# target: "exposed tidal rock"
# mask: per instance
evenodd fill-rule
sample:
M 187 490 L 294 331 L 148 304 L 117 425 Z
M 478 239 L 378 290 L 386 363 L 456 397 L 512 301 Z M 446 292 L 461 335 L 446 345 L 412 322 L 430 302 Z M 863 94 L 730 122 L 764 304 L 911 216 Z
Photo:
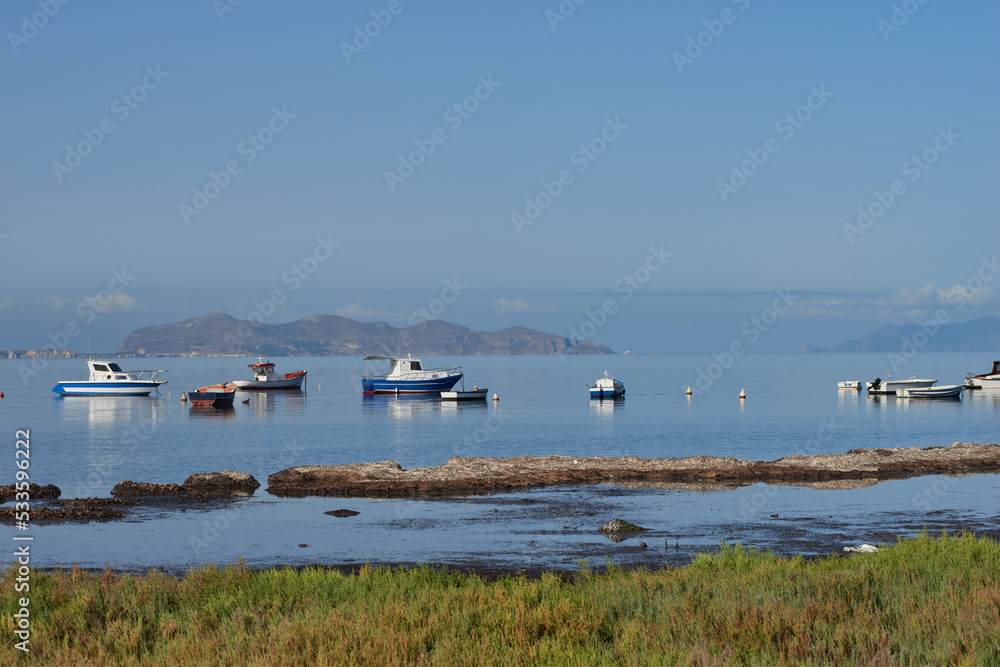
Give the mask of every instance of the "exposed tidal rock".
M 61 490 L 57 486 L 50 484 L 43 486 L 33 483 L 27 487 L 27 491 L 29 499 L 49 499 L 58 498 L 61 494 Z M 6 502 L 10 500 L 14 500 L 18 491 L 14 483 L 9 485 L 0 486 L 0 502 Z
M 83 498 L 79 499 L 57 500 L 45 507 L 31 508 L 31 522 L 74 522 L 106 521 L 124 518 L 128 511 L 140 501 L 128 499 L 110 498 Z M 0 523 L 10 524 L 14 522 L 15 516 L 15 507 L 0 509 Z
M 250 496 L 256 489 L 260 487 L 260 483 L 250 474 L 229 470 L 224 470 L 219 472 L 193 474 L 186 479 L 182 486 L 189 493 L 200 495 L 227 495 Z
M 315 465 L 289 468 L 270 475 L 268 493 L 279 496 L 384 497 L 414 497 L 511 490 L 537 486 L 648 481 L 716 484 L 733 482 L 748 483 L 794 484 L 847 480 L 879 480 L 903 478 L 928 474 L 966 472 L 990 472 L 1000 470 L 1000 445 L 956 443 L 946 447 L 855 449 L 843 454 L 791 456 L 768 462 L 722 457 L 698 456 L 683 458 L 591 457 L 587 458 L 559 456 L 508 458 L 504 459 L 453 457 L 443 466 L 405 470 L 395 461 L 328 466 Z
M 343 508 L 324 512 L 324 514 L 340 518 L 344 518 L 358 515 L 360 514 L 358 511 Z
M 598 528 L 599 531 L 608 532 L 629 532 L 644 531 L 648 529 L 630 523 L 619 518 L 615 518 Z
M 116 498 L 158 496 L 179 496 L 187 494 L 187 490 L 177 484 L 161 484 L 142 482 L 136 482 L 128 480 L 119 483 L 112 489 L 111 495 Z

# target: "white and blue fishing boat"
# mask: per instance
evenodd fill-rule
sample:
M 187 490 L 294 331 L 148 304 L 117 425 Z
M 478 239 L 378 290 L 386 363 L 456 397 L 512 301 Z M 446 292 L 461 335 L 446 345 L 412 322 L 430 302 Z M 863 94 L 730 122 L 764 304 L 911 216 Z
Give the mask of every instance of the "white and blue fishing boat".
M 123 371 L 117 363 L 88 357 L 89 380 L 59 381 L 52 391 L 63 396 L 146 396 L 168 381 L 158 377 L 164 370 Z
M 362 392 L 367 395 L 378 394 L 414 394 L 449 392 L 463 377 L 462 367 L 458 366 L 442 368 L 424 369 L 420 360 L 408 354 L 406 358 L 375 356 L 366 357 L 363 361 L 388 361 L 392 364 L 389 373 L 383 376 L 371 374 L 362 378 Z
M 955 384 L 921 388 L 903 388 L 897 390 L 897 396 L 903 398 L 961 398 L 965 385 Z
M 612 399 L 623 398 L 625 394 L 625 388 L 623 383 L 610 377 L 608 371 L 606 370 L 603 378 L 598 378 L 594 385 L 588 385 L 591 398 L 606 399 Z

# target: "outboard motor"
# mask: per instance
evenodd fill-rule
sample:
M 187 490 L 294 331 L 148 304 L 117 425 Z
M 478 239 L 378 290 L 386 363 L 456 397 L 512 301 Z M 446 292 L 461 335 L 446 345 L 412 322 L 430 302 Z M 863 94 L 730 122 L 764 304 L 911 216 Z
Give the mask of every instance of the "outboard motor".
M 873 381 L 872 382 L 869 391 L 876 391 L 880 388 L 881 382 L 881 381 L 880 377 L 878 377 Z

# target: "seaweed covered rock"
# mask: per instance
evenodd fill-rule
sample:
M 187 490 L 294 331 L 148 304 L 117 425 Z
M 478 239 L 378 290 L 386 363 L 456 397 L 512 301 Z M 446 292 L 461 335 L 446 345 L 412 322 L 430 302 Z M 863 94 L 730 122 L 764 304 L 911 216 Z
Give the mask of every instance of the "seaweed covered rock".
M 58 498 L 61 494 L 61 489 L 55 485 L 51 484 L 41 486 L 32 482 L 27 489 L 30 499 L 51 499 Z M 5 502 L 15 499 L 17 491 L 16 485 L 11 484 L 9 485 L 0 486 L 0 502 Z
M 603 532 L 627 532 L 644 531 L 648 529 L 630 523 L 619 518 L 615 518 L 597 529 Z
M 116 498 L 135 497 L 158 496 L 177 496 L 186 495 L 187 491 L 179 485 L 173 483 L 169 484 L 160 484 L 144 482 L 136 482 L 129 480 L 118 483 L 112 490 L 111 495 Z
M 218 472 L 193 474 L 186 479 L 182 486 L 188 493 L 200 495 L 225 495 L 250 496 L 261 485 L 251 474 L 228 470 Z

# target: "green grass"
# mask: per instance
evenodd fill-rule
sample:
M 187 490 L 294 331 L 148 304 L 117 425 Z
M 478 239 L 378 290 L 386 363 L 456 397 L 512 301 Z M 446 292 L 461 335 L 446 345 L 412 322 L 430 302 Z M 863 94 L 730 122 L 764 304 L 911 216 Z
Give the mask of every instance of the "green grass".
M 79 571 L 33 573 L 31 590 L 32 652 L 27 661 L 42 664 L 160 665 L 193 664 L 288 665 L 475 664 L 647 664 L 1000 665 L 1000 544 L 969 535 L 932 537 L 924 534 L 875 553 L 812 560 L 785 559 L 737 546 L 723 546 L 719 554 L 698 556 L 688 567 L 650 571 L 613 568 L 599 574 L 584 568 L 574 576 L 508 577 L 496 579 L 438 571 L 429 567 L 393 570 L 365 567 L 357 575 L 317 569 L 249 571 L 240 563 L 221 569 L 209 566 L 176 578 L 153 572 L 140 577 L 108 571 L 98 576 Z M 3 573 L 3 614 L 9 649 L 2 654 L 5 665 L 26 659 L 13 649 L 14 569 Z

